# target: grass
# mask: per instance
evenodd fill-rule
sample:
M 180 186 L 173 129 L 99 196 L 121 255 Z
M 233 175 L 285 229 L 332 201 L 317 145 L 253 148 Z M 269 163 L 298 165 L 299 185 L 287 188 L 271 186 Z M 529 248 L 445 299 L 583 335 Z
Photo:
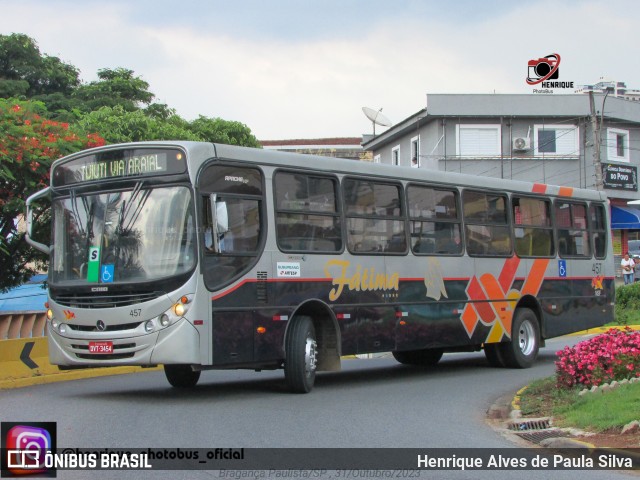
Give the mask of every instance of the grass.
M 640 383 L 623 385 L 605 394 L 599 393 L 591 393 L 581 397 L 577 394 L 581 389 L 563 389 L 556 386 L 555 377 L 549 377 L 532 383 L 521 395 L 520 405 L 523 415 L 531 417 L 538 417 L 552 416 L 556 425 L 567 427 L 573 427 L 598 432 L 606 432 L 619 431 L 625 425 L 634 420 L 640 420 Z
M 640 420 L 640 383 L 623 385 L 605 394 L 599 393 L 592 393 L 582 396 L 577 395 L 582 388 L 558 388 L 554 376 L 532 382 L 520 397 L 520 407 L 523 415 L 530 417 L 553 417 L 556 425 L 567 427 L 575 427 L 600 433 L 619 432 L 623 426 L 634 420 Z M 640 325 L 640 281 L 630 286 L 618 287 L 616 293 L 615 321 L 604 326 Z
M 611 326 L 640 325 L 640 310 L 628 310 L 628 309 L 623 312 L 616 310 L 616 320 L 612 322 L 606 324 L 605 326 Z

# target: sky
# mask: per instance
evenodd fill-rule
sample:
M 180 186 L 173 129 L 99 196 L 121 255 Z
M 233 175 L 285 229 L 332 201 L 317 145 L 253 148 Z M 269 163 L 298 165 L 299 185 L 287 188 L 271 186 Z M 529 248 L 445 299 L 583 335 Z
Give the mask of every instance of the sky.
M 428 93 L 533 93 L 526 81 L 528 61 L 552 54 L 560 54 L 559 80 L 574 81 L 575 85 L 593 84 L 603 77 L 625 82 L 629 88 L 640 89 L 639 32 L 635 1 L 530 0 L 526 2 L 495 0 L 490 2 L 426 0 L 141 0 L 0 0 L 0 34 L 23 33 L 35 39 L 42 53 L 59 58 L 79 68 L 83 82 L 96 81 L 98 69 L 126 67 L 149 83 L 157 102 L 166 103 L 189 121 L 201 115 L 244 122 L 260 140 L 361 136 L 372 132 L 372 124 L 361 111 L 364 106 L 379 110 L 395 124 L 425 107 Z

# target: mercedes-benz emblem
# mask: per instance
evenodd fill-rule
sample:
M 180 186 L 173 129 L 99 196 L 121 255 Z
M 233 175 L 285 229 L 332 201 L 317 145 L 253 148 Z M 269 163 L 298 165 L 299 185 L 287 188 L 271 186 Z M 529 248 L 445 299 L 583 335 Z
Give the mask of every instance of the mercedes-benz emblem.
M 96 327 L 98 331 L 104 331 L 106 330 L 106 326 L 104 322 L 102 320 L 98 320 L 96 324 Z

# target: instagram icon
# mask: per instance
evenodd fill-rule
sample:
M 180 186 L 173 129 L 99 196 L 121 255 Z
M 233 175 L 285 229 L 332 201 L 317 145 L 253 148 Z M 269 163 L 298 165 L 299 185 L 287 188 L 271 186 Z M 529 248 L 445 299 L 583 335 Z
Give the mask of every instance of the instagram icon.
M 45 468 L 45 452 L 55 450 L 55 423 L 37 423 L 29 422 L 9 424 L 2 422 L 2 444 L 3 449 L 2 468 L 2 477 L 29 477 L 33 476 L 40 477 L 48 477 L 55 476 L 55 471 Z

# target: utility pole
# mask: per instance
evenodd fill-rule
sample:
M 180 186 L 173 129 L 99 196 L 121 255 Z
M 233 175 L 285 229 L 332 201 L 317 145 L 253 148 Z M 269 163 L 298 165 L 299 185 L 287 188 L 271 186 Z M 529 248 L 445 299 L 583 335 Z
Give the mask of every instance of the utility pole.
M 599 124 L 595 106 L 594 92 L 589 90 L 589 95 L 591 118 L 593 145 L 593 161 L 595 173 L 595 183 L 597 191 L 602 191 L 603 187 L 602 166 L 601 167 L 600 130 L 601 126 Z

